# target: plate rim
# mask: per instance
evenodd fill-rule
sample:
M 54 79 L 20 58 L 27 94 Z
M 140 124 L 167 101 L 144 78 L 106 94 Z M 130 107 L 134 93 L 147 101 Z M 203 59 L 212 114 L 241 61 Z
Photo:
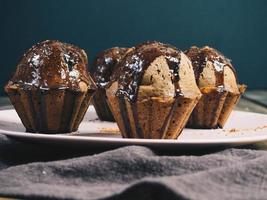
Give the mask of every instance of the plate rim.
M 267 141 L 267 127 L 265 132 L 265 128 L 263 135 L 258 135 L 246 137 L 230 137 L 220 138 L 219 140 L 209 139 L 185 139 L 181 140 L 177 139 L 149 139 L 131 138 L 127 138 L 107 137 L 103 136 L 99 137 L 95 136 L 87 136 L 75 135 L 75 132 L 71 133 L 63 134 L 64 133 L 55 134 L 33 133 L 26 132 L 10 131 L 0 128 L 0 133 L 9 137 L 17 138 L 41 139 L 56 140 L 81 141 L 96 142 L 98 143 L 105 142 L 123 144 L 144 144 L 142 145 L 149 144 L 160 144 L 193 145 L 193 144 L 200 145 L 212 145 L 221 144 L 219 145 L 226 144 L 224 145 L 231 144 L 240 144 L 260 142 Z M 267 114 L 257 113 L 256 112 L 238 111 L 235 110 L 235 112 L 248 114 L 248 113 L 260 115 L 267 117 Z M 16 109 L 3 109 L 5 110 L 0 110 L 0 115 L 2 112 L 14 110 Z

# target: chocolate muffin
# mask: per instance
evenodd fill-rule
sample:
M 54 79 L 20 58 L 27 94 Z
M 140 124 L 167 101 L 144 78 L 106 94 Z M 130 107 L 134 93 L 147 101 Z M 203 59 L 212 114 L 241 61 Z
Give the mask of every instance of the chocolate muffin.
M 70 44 L 62 43 L 55 40 L 48 40 L 35 45 L 26 52 L 22 57 L 12 78 L 5 87 L 5 89 L 21 120 L 25 127 L 27 132 L 54 133 L 63 133 L 76 131 L 85 114 L 92 96 L 96 88 L 87 70 L 87 56 L 84 50 Z
M 224 126 L 230 114 L 241 95 L 245 91 L 246 87 L 245 85 L 240 85 L 237 83 L 237 79 L 235 70 L 229 59 L 228 59 L 221 53 L 215 49 L 207 46 L 200 48 L 194 46 L 185 52 L 192 62 L 195 74 L 197 84 L 199 88 L 202 93 L 202 97 L 195 108 L 188 122 L 187 126 L 193 128 L 215 128 Z
M 119 63 L 112 75 L 110 83 L 106 90 L 108 102 L 115 119 L 124 138 L 176 139 L 183 129 L 192 111 L 201 95 L 196 83 L 191 62 L 183 52 L 172 46 L 154 41 L 155 42 L 147 42 L 129 50 Z
M 98 54 L 93 63 L 92 69 L 91 70 L 93 79 L 98 87 L 98 89 L 95 94 L 93 98 L 93 104 L 95 108 L 97 114 L 100 120 L 105 121 L 115 121 L 112 112 L 111 112 L 107 102 L 106 93 L 106 87 L 109 83 L 110 79 L 110 77 L 117 64 L 122 58 L 125 54 L 128 48 L 124 48 L 114 47 L 103 51 Z

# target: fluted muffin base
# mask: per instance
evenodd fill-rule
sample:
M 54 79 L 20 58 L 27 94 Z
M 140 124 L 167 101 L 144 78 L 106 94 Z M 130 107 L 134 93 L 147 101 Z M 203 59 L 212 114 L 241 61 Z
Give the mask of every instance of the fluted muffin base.
M 246 85 L 238 85 L 239 93 L 240 94 L 236 94 L 229 92 L 228 93 L 226 99 L 219 118 L 218 121 L 218 126 L 221 128 L 223 128 L 226 122 L 235 106 L 238 102 L 240 98 L 245 91 L 247 87 Z
M 191 99 L 181 96 L 177 97 L 176 99 L 172 98 L 165 98 L 154 97 L 147 99 L 138 100 L 135 102 L 130 102 L 124 98 L 120 98 L 116 96 L 109 96 L 108 98 L 110 107 L 112 111 L 122 135 L 125 138 L 136 138 L 159 139 L 175 139 L 179 136 L 185 125 L 193 109 L 198 102 L 198 98 Z
M 243 85 L 239 85 L 239 93 L 234 93 L 227 91 L 218 91 L 217 88 L 201 88 L 202 94 L 201 98 L 194 109 L 190 117 L 186 126 L 190 128 L 204 128 L 202 129 L 219 128 L 217 127 L 223 128 L 234 107 L 245 90 L 247 86 Z
M 95 91 L 89 90 L 86 92 L 77 91 L 73 91 L 68 89 L 56 89 L 44 90 L 35 88 L 33 89 L 24 89 L 17 87 L 7 87 L 6 91 L 8 95 L 22 122 L 26 128 L 26 132 L 54 133 L 63 133 L 72 132 L 77 130 L 87 110 L 94 92 Z
M 99 119 L 102 121 L 109 121 L 114 122 L 115 120 L 111 111 L 108 104 L 106 94 L 105 89 L 98 89 L 100 90 L 96 91 L 93 97 L 93 101 L 92 102 L 93 104 Z

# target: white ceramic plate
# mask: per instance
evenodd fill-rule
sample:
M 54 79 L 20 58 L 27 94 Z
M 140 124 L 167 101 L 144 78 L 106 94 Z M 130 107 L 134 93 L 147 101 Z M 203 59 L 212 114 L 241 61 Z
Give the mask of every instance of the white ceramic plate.
M 90 106 L 86 115 L 82 123 L 81 124 L 78 132 L 69 134 L 38 134 L 26 133 L 24 128 L 15 110 L 0 110 L 0 133 L 4 134 L 11 137 L 32 142 L 36 142 L 47 143 L 55 145 L 65 145 L 73 147 L 83 147 L 114 148 L 127 145 L 140 145 L 158 148 L 165 148 L 167 149 L 202 148 L 218 146 L 234 146 L 253 143 L 267 140 L 267 115 L 259 114 L 257 113 L 234 111 L 224 129 L 189 129 L 185 128 L 179 138 L 176 140 L 146 139 L 129 139 L 121 138 L 116 123 L 106 122 L 100 122 L 97 118 L 94 108 Z

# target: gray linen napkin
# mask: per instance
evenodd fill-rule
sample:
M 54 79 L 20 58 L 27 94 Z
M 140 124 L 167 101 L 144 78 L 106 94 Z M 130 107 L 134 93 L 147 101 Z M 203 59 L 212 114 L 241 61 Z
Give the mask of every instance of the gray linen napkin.
M 199 156 L 169 156 L 159 155 L 148 148 L 137 146 L 130 146 L 104 152 L 87 155 L 81 151 L 75 154 L 73 149 L 47 148 L 46 146 L 20 143 L 0 135 L 0 195 L 9 197 L 47 199 L 124 199 L 154 200 L 161 199 L 238 199 L 242 200 L 247 199 L 267 199 L 267 152 L 265 151 L 242 149 L 229 149 L 217 152 Z M 67 155 L 71 155 L 72 158 L 66 159 Z

